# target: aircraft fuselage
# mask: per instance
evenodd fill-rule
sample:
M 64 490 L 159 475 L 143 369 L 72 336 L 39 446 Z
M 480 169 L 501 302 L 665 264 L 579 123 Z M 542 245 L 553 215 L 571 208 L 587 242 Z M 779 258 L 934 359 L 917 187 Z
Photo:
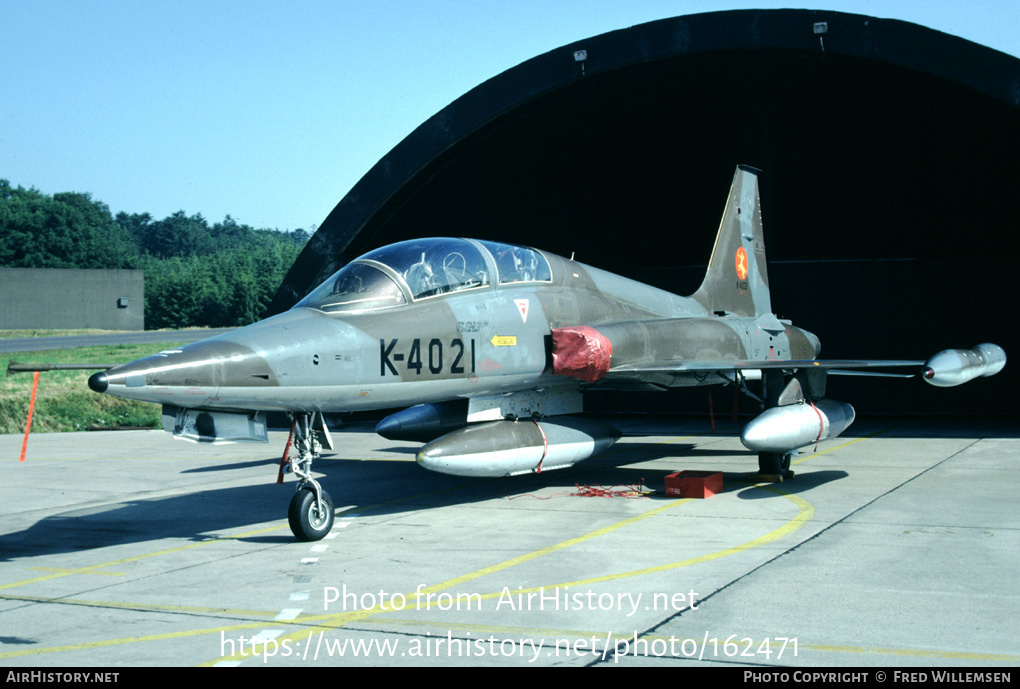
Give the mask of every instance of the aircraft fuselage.
M 673 359 L 677 361 L 812 358 L 817 354 L 811 335 L 772 318 L 766 325 L 753 318 L 708 314 L 697 301 L 544 252 L 551 272 L 550 281 L 498 284 L 438 295 L 390 308 L 350 313 L 329 313 L 302 306 L 239 330 L 148 357 L 106 372 L 104 392 L 123 397 L 187 408 L 235 410 L 338 412 L 385 408 L 547 386 L 581 387 L 581 381 L 550 372 L 551 331 L 565 326 L 606 324 L 605 333 L 613 342 L 613 364 Z M 645 376 L 632 381 L 665 387 L 704 384 L 693 376 Z

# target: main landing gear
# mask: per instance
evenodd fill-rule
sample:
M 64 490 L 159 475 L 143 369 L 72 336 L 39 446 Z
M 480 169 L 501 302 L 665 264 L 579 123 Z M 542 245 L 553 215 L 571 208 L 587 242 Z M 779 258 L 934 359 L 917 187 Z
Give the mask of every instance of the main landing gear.
M 807 374 L 787 377 L 782 370 L 766 369 L 762 376 L 762 409 L 763 413 L 775 407 L 790 404 L 796 400 L 804 400 L 804 388 L 808 387 Z M 758 451 L 758 479 L 767 482 L 780 482 L 794 478 L 794 473 L 791 469 L 791 460 L 796 453 L 797 442 L 791 441 L 785 444 L 791 449 L 782 448 L 780 452 Z M 821 386 L 820 390 L 824 391 L 824 373 L 819 377 L 813 377 L 811 382 Z M 785 427 L 773 433 L 787 432 L 789 430 Z
M 742 443 L 750 449 L 757 450 L 758 472 L 752 476 L 755 481 L 780 482 L 794 478 L 795 474 L 791 469 L 792 459 L 797 453 L 797 449 L 822 438 L 822 414 L 813 405 L 807 407 L 804 402 L 823 397 L 825 388 L 825 370 L 798 372 L 789 377 L 782 369 L 763 369 L 762 374 L 762 388 L 760 397 L 749 390 L 741 372 L 735 372 L 732 380 L 726 381 L 760 404 L 762 413 L 746 426 L 741 436 Z M 794 414 L 777 414 L 777 408 L 792 410 Z
M 758 459 L 759 467 L 757 476 L 760 480 L 770 482 L 780 482 L 794 478 L 795 474 L 790 468 L 792 458 L 796 451 L 786 453 L 778 453 L 758 452 Z
M 294 473 L 298 478 L 297 491 L 291 501 L 288 512 L 289 525 L 296 538 L 300 541 L 314 541 L 322 539 L 332 528 L 335 514 L 332 500 L 329 495 L 311 475 L 311 465 L 313 460 L 319 457 L 322 446 L 316 437 L 316 430 L 312 428 L 313 416 L 310 412 L 293 413 L 291 437 L 296 456 L 287 461 L 289 446 L 284 455 L 284 471 Z M 331 449 L 328 432 L 323 421 L 322 427 L 327 444 Z

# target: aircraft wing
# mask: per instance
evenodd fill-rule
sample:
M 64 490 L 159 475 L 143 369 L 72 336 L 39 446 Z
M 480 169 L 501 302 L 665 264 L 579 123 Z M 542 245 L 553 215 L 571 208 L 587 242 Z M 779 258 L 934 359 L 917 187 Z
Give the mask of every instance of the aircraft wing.
M 806 371 L 818 375 L 880 376 L 906 378 L 917 376 L 938 387 L 955 386 L 977 377 L 993 375 L 1003 368 L 1007 357 L 1001 347 L 986 342 L 969 349 L 951 349 L 942 351 L 926 360 L 778 358 L 748 359 L 729 358 L 709 359 L 697 358 L 696 349 L 683 358 L 683 341 L 678 336 L 677 318 L 606 324 L 597 327 L 580 326 L 552 329 L 552 354 L 553 373 L 608 387 L 638 384 L 660 387 L 680 387 L 727 382 L 735 383 L 739 377 L 745 378 L 760 375 L 762 371 Z M 741 343 L 729 327 L 709 319 L 692 319 L 683 326 L 688 330 L 700 329 L 702 341 L 714 339 L 719 352 L 736 351 Z M 758 317 L 755 324 L 767 332 L 779 332 L 787 327 L 772 317 Z M 806 342 L 801 344 L 800 351 L 810 350 L 810 335 L 799 331 Z M 915 369 L 909 372 L 893 373 L 886 369 Z M 708 380 L 713 375 L 718 376 L 722 381 Z
M 606 372 L 606 377 L 633 375 L 637 373 L 678 373 L 744 371 L 770 369 L 796 370 L 803 369 L 824 369 L 831 373 L 839 372 L 849 375 L 868 375 L 874 372 L 864 372 L 859 369 L 906 368 L 922 368 L 925 364 L 925 360 L 868 360 L 846 359 L 819 360 L 814 359 L 800 359 L 796 360 L 732 360 L 710 361 L 663 361 L 635 364 L 628 364 L 612 367 Z
M 601 380 L 611 384 L 615 382 L 641 382 L 670 387 L 684 384 L 684 378 L 703 382 L 707 376 L 714 374 L 734 383 L 737 373 L 767 370 L 818 370 L 832 375 L 873 376 L 908 378 L 919 376 L 928 383 L 940 387 L 955 386 L 976 378 L 994 375 L 1004 367 L 1006 357 L 1002 349 L 996 345 L 985 343 L 970 349 L 956 349 L 944 350 L 926 360 L 899 360 L 815 359 L 784 360 L 658 361 L 611 366 Z M 917 369 L 909 373 L 892 373 L 881 369 Z
M 919 360 L 869 360 L 837 359 L 827 360 L 800 359 L 796 360 L 730 360 L 708 361 L 661 361 L 633 364 L 627 364 L 611 367 L 599 381 L 607 386 L 617 384 L 640 383 L 669 387 L 703 383 L 707 377 L 714 375 L 719 376 L 719 382 L 736 382 L 738 374 L 745 376 L 765 370 L 783 370 L 787 371 L 806 370 L 824 371 L 828 374 L 904 378 L 911 378 L 923 374 L 925 361 Z M 916 369 L 908 373 L 892 373 L 888 369 Z

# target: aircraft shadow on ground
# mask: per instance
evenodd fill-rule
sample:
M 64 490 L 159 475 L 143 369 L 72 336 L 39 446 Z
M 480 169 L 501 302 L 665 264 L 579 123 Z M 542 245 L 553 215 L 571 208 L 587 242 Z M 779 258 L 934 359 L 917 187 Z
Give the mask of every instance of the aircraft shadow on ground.
M 226 470 L 236 470 L 247 469 L 262 466 L 266 467 L 273 466 L 279 466 L 280 462 L 280 457 L 267 459 L 263 458 L 251 461 L 222 464 L 211 464 L 190 469 L 183 470 L 181 474 L 188 474 L 214 472 Z
M 330 493 L 341 517 L 344 512 L 390 514 L 417 511 L 543 492 L 569 495 L 580 486 L 643 486 L 652 499 L 671 499 L 663 494 L 664 476 L 696 462 L 701 469 L 712 457 L 733 457 L 735 453 L 697 448 L 685 443 L 630 443 L 569 468 L 500 479 L 449 476 L 424 470 L 406 459 L 405 448 L 392 448 L 406 461 L 347 459 L 340 453 L 327 453 L 314 466 L 321 485 Z M 254 461 L 216 463 L 201 468 L 185 469 L 181 473 L 232 471 L 265 466 L 265 484 L 199 489 L 166 497 L 135 500 L 54 514 L 21 531 L 0 535 L 0 561 L 85 551 L 124 544 L 171 539 L 201 541 L 233 536 L 229 533 L 268 527 L 275 522 L 279 530 L 242 537 L 244 541 L 265 544 L 296 543 L 286 523 L 287 508 L 297 485 L 292 475 L 281 486 L 275 483 L 279 457 L 264 457 Z M 782 484 L 783 492 L 804 492 L 822 483 L 845 476 L 845 472 L 819 472 Z M 744 489 L 743 474 L 723 472 L 728 491 Z M 744 499 L 783 499 L 781 495 L 765 491 L 740 492 Z M 664 467 L 633 467 L 629 465 L 672 457 L 677 460 Z M 753 472 L 757 463 L 752 453 L 747 453 L 747 472 Z
M 798 473 L 793 480 L 786 480 L 780 483 L 766 484 L 767 490 L 755 490 L 763 485 L 748 480 L 748 476 L 734 475 L 731 487 L 726 492 L 737 492 L 740 499 L 747 500 L 763 500 L 774 499 L 784 494 L 796 495 L 808 492 L 824 484 L 844 479 L 849 476 L 848 472 L 841 470 L 822 470 L 808 473 Z

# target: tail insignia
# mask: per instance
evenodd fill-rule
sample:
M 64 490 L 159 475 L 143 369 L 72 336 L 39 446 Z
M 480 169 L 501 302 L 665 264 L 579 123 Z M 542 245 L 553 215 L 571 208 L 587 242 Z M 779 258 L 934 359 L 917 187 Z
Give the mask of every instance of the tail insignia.
M 746 280 L 748 273 L 748 258 L 745 250 L 742 246 L 737 249 L 735 256 L 735 262 L 736 272 L 739 280 Z

